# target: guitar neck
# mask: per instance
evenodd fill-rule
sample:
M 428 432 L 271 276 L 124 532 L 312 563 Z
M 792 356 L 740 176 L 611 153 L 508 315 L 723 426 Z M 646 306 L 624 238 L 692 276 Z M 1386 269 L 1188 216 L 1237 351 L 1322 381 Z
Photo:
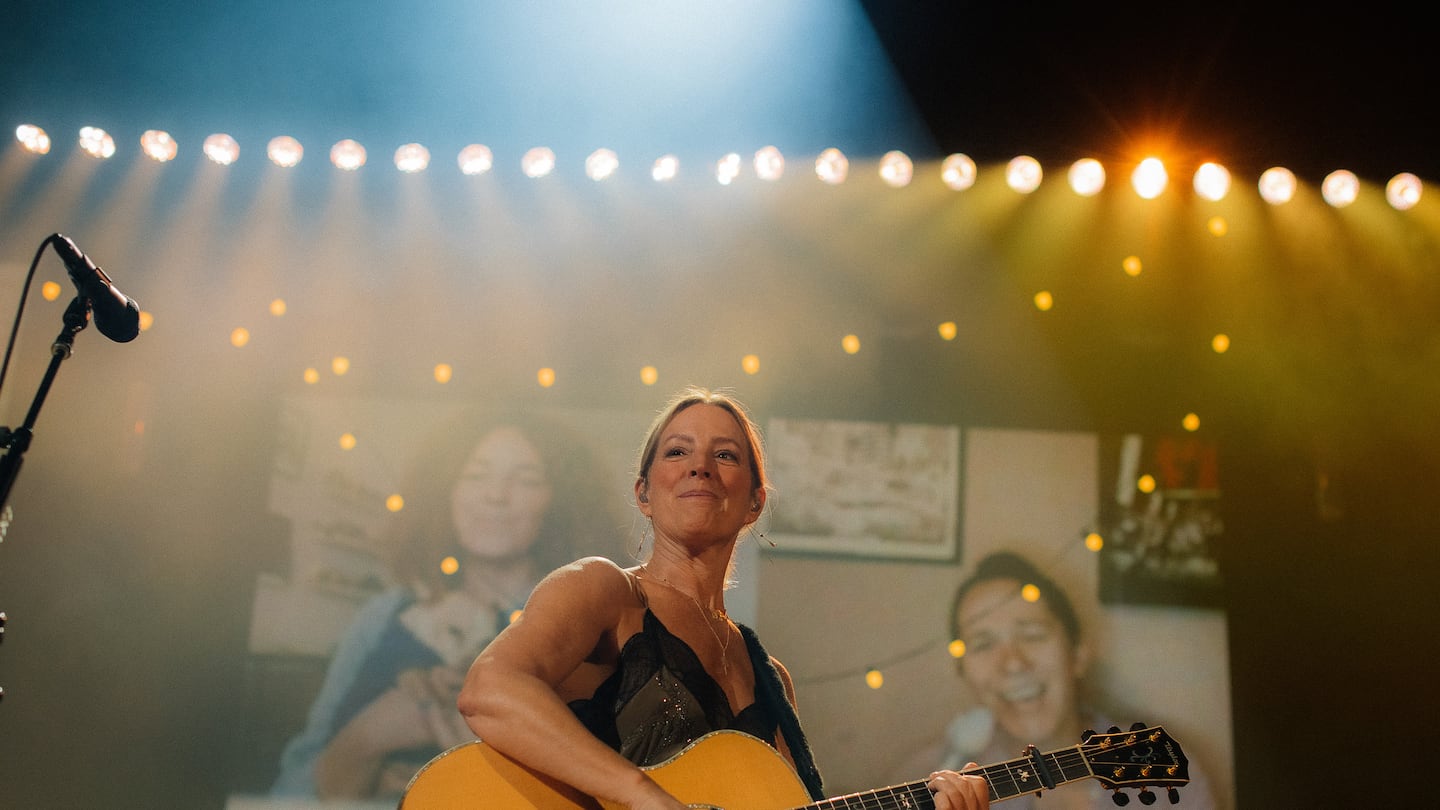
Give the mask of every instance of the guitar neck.
M 1091 777 L 1092 773 L 1079 746 L 1023 757 L 968 770 L 964 773 L 984 776 L 989 786 L 989 801 L 993 803 Z M 924 779 L 885 788 L 827 799 L 797 810 L 934 810 L 934 798 Z M 1047 772 L 1042 776 L 1040 769 L 1042 765 Z M 1052 781 L 1047 787 L 1045 777 Z

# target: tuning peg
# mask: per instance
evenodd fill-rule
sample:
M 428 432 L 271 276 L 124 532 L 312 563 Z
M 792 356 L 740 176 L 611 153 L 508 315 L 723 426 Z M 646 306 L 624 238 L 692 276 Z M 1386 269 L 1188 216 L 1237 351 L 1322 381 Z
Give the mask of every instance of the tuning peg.
M 1145 723 L 1141 722 L 1136 722 L 1131 725 L 1130 730 L 1133 731 L 1139 731 L 1143 730 L 1147 727 Z
M 1117 726 L 1110 726 L 1107 733 L 1112 734 L 1116 734 L 1120 732 L 1120 728 Z
M 1111 798 L 1115 805 L 1120 807 L 1124 807 L 1128 805 L 1130 801 L 1130 796 L 1117 789 L 1112 793 Z
M 1087 742 L 1097 733 L 1092 729 L 1086 728 L 1081 734 L 1082 742 Z
M 1150 792 L 1148 788 L 1142 788 L 1139 793 L 1139 799 L 1142 804 L 1148 806 L 1155 804 L 1157 797 L 1154 793 Z
M 1178 790 L 1174 787 L 1169 787 L 1167 790 L 1167 796 L 1169 803 L 1173 805 L 1178 804 L 1179 800 L 1179 795 Z

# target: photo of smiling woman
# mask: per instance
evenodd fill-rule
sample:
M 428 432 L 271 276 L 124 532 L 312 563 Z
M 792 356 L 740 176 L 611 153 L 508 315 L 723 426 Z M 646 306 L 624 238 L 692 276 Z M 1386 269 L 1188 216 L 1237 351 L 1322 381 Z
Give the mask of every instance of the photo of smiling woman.
M 950 638 L 963 642 L 963 654 L 956 659 L 957 673 L 978 705 L 960 713 L 948 724 L 943 738 L 906 765 L 907 770 L 962 767 L 967 761 L 992 762 L 1014 758 L 1032 743 L 1042 752 L 1076 746 L 1086 729 L 1103 733 L 1113 726 L 1130 727 L 1129 718 L 1111 718 L 1091 701 L 1084 684 L 1096 656 L 1091 638 L 1085 633 L 1071 599 L 1055 582 L 1025 557 L 1005 550 L 986 555 L 959 585 L 950 606 Z M 1092 779 L 1085 784 L 1045 793 L 1042 801 L 1035 793 L 1015 798 L 1006 810 L 1095 810 L 1115 807 L 1111 791 Z M 1180 807 L 1210 810 L 1215 806 L 1207 778 L 1192 756 L 1189 765 L 1190 783 L 1180 789 Z
M 475 654 L 508 624 L 540 577 L 577 551 L 612 548 L 616 525 L 604 519 L 607 510 L 584 444 L 569 433 L 530 414 L 488 414 L 471 408 L 438 429 L 423 447 L 403 489 L 405 503 L 384 541 L 395 583 L 362 606 L 335 651 L 303 731 L 286 746 L 272 795 L 328 799 L 397 797 L 422 764 L 449 747 L 474 738 L 454 708 L 465 671 Z

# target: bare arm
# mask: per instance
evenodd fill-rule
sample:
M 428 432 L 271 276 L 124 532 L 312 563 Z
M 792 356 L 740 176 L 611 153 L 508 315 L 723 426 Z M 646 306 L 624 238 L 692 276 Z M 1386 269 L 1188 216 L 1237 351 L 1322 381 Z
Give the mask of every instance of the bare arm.
M 682 808 L 641 770 L 592 735 L 569 710 L 558 689 L 608 638 L 611 644 L 622 610 L 634 601 L 626 575 L 610 561 L 593 558 L 559 569 L 537 585 L 520 618 L 506 629 L 477 658 L 469 671 L 457 705 L 474 733 L 496 749 L 591 796 L 636 808 Z

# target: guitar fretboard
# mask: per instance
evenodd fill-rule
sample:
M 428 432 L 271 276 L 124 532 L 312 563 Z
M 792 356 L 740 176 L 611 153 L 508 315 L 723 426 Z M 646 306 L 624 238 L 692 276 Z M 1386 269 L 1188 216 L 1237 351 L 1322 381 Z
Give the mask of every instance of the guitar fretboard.
M 933 795 L 926 785 L 926 779 L 869 791 L 831 798 L 795 810 L 934 810 Z M 1047 789 L 1034 761 L 1029 757 L 1022 757 L 964 772 L 983 776 L 989 784 L 989 798 L 992 803 Z M 1081 749 L 1077 746 L 1038 755 L 1056 786 L 1089 777 L 1091 773 Z

